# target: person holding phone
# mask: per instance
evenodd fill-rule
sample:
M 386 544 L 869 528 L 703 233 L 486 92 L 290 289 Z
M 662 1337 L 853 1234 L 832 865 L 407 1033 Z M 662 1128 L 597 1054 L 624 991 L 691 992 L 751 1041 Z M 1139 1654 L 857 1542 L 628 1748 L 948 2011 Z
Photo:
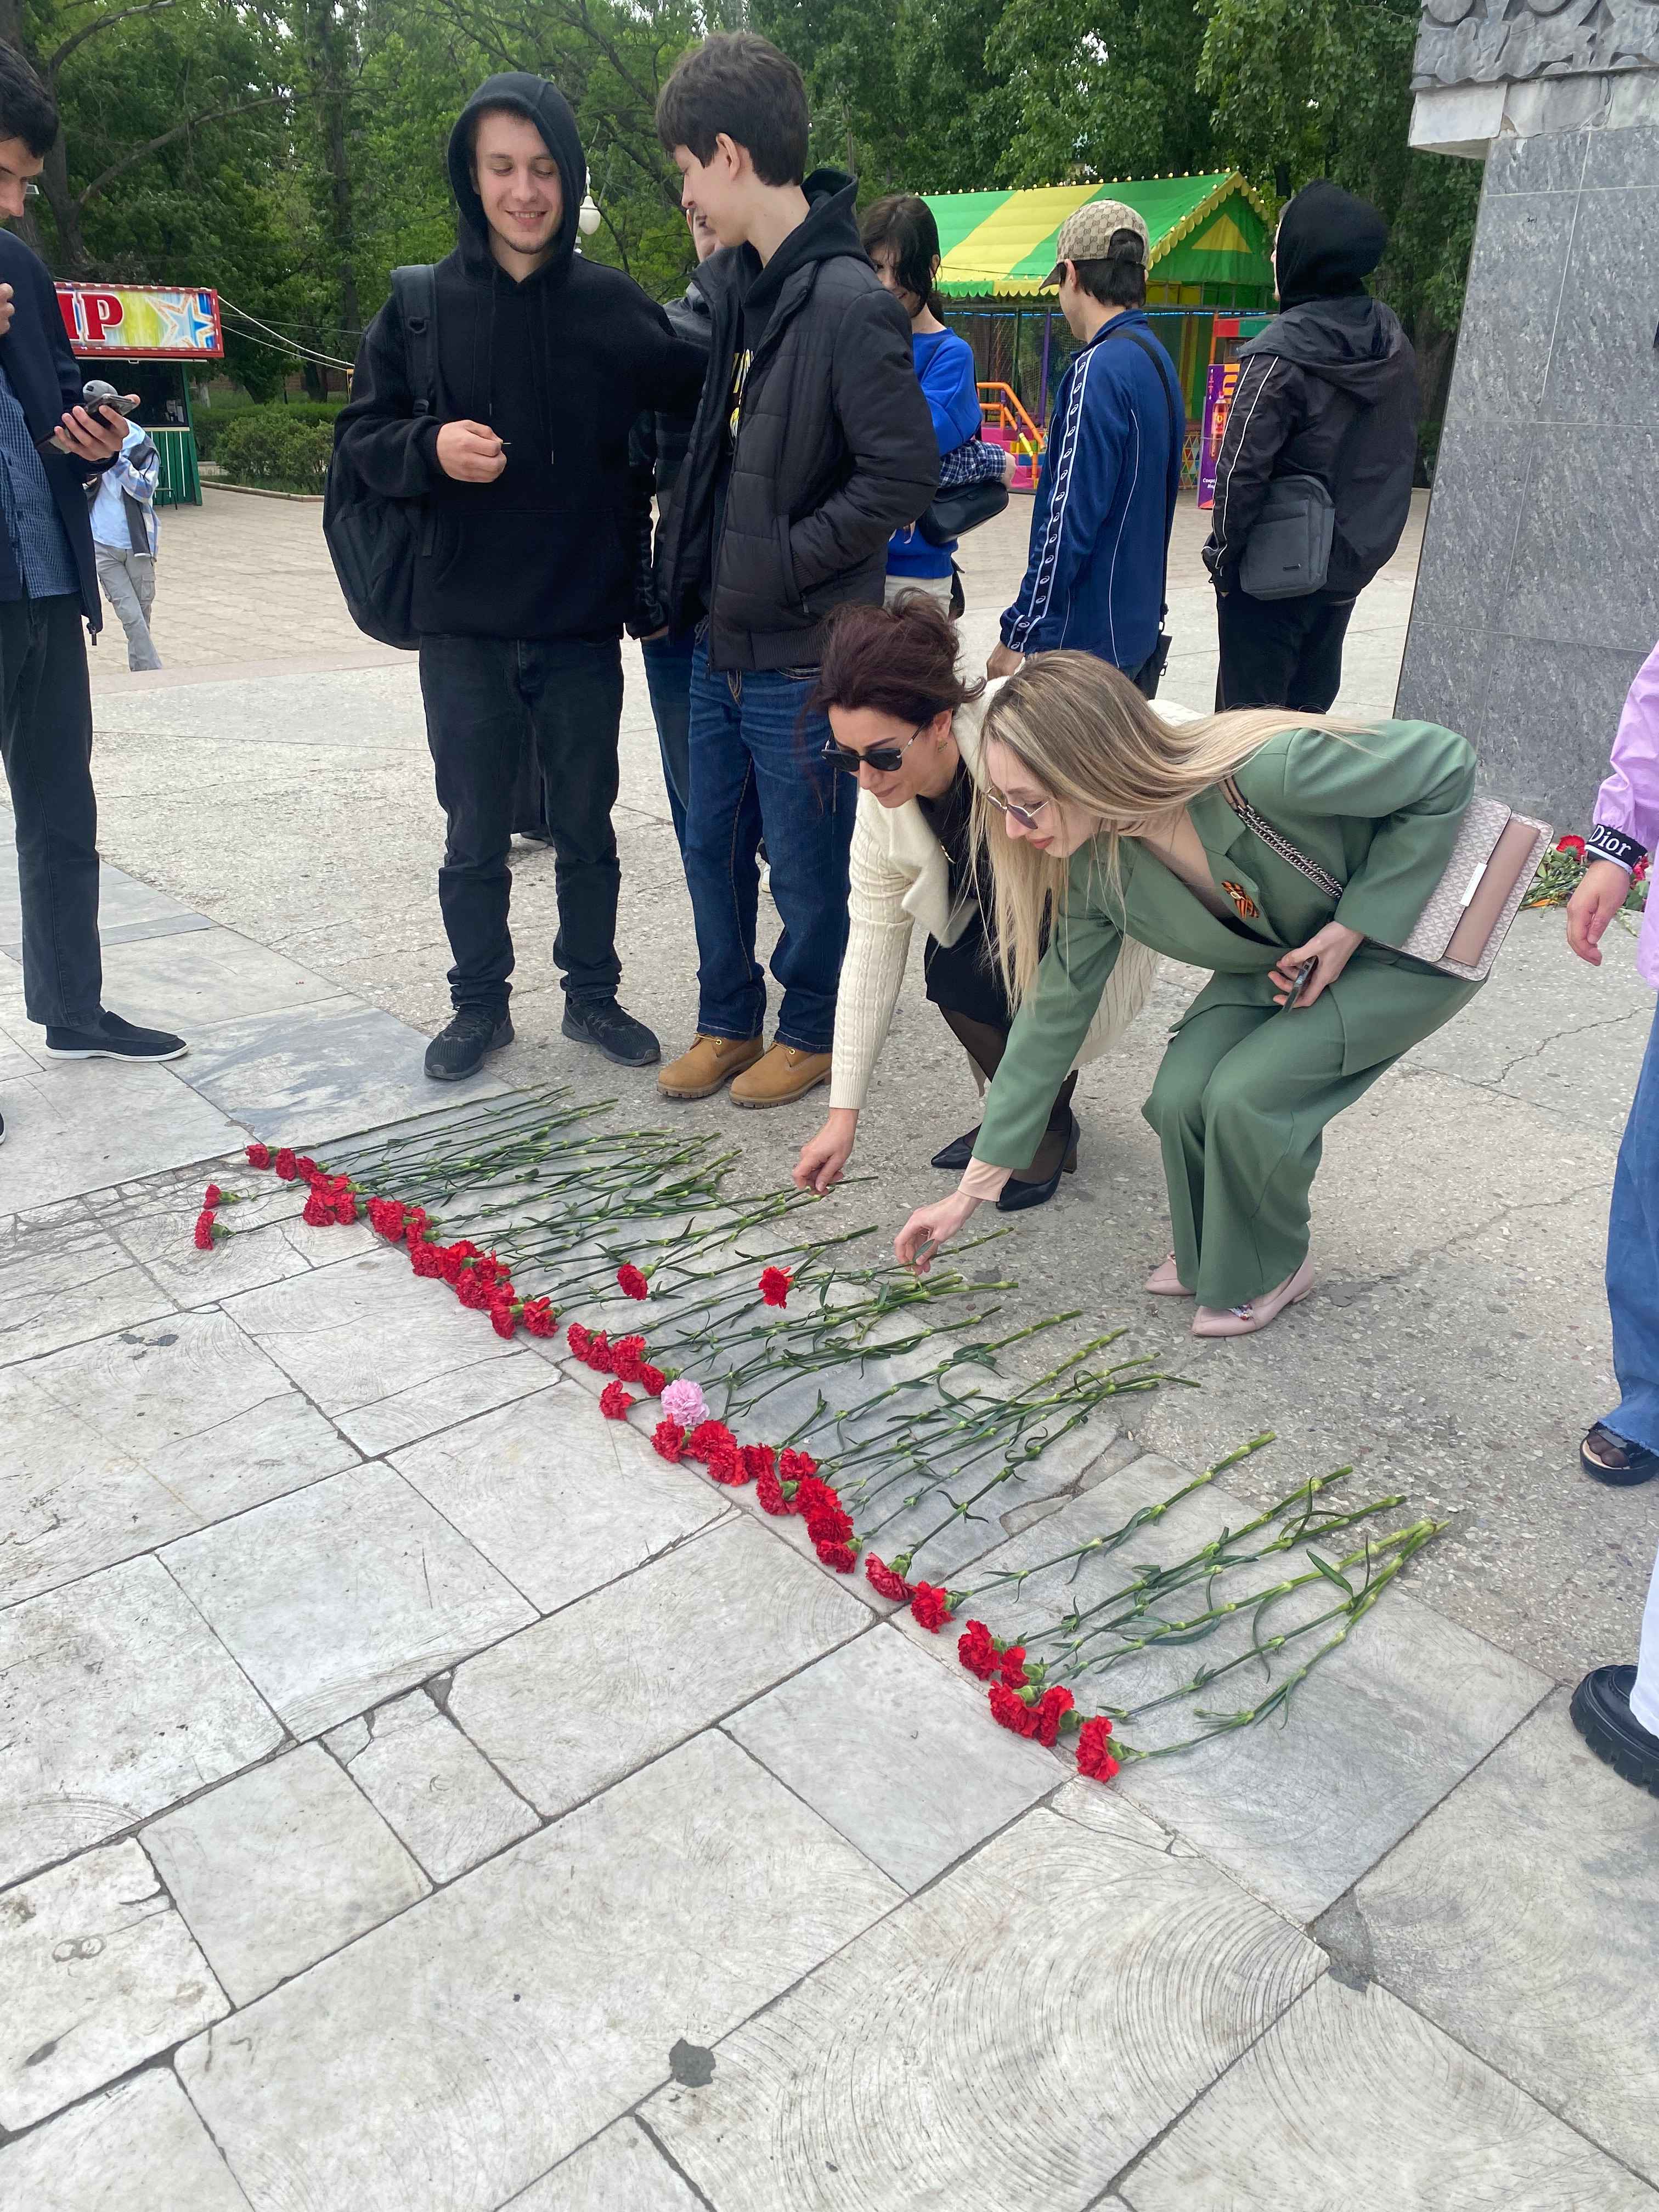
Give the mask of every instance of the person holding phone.
M 92 720 L 82 624 L 95 636 L 103 621 L 85 489 L 119 453 L 128 426 L 118 409 L 84 405 L 81 373 L 69 346 L 51 275 L 37 256 L 9 231 L 0 230 L 0 287 L 9 319 L 0 338 L 0 744 L 14 811 L 20 886 L 25 1012 L 46 1030 L 46 1051 L 52 1057 L 168 1060 L 187 1049 L 178 1035 L 135 1025 L 103 1008 L 95 801 L 91 774 Z M 50 96 L 15 47 L 0 46 L 0 216 L 15 221 L 58 135 L 58 118 Z
M 1195 1336 L 1242 1336 L 1261 1329 L 1310 1290 L 1309 1195 L 1327 1123 L 1480 988 L 1389 948 L 1407 936 L 1448 865 L 1474 787 L 1475 756 L 1465 738 L 1429 723 L 1385 721 L 1361 730 L 1266 708 L 1170 723 L 1157 714 L 1124 674 L 1089 654 L 1064 652 L 1036 657 L 1002 687 L 984 717 L 980 808 L 1000 960 L 1017 1016 L 959 1192 L 913 1213 L 895 1243 L 898 1260 L 911 1264 L 958 1231 L 979 1203 L 996 1198 L 1042 1127 L 1054 1086 L 1070 1064 L 1129 943 L 1213 972 L 1174 1030 L 1143 1112 L 1161 1141 L 1175 1249 L 1146 1285 L 1152 1294 L 1196 1297 Z M 1314 858 L 1339 888 L 1334 898 L 1282 856 L 1285 842 Z

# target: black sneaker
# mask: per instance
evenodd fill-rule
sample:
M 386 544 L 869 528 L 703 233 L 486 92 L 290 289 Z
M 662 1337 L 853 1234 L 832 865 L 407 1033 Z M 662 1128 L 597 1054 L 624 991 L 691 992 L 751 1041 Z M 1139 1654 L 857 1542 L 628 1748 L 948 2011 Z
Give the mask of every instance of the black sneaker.
M 610 1060 L 624 1066 L 642 1066 L 655 1063 L 661 1058 L 659 1040 L 647 1027 L 627 1013 L 615 1000 L 575 1001 L 567 998 L 561 1033 L 568 1038 L 591 1044 Z
M 486 1008 L 459 1009 L 447 1026 L 428 1045 L 423 1060 L 426 1077 L 437 1081 L 458 1081 L 476 1073 L 486 1055 L 513 1042 L 514 1033 L 509 1015 Z
M 103 1012 L 94 1030 L 88 1031 L 48 1027 L 46 1033 L 46 1052 L 52 1056 L 81 1059 L 104 1057 L 131 1061 L 169 1061 L 184 1056 L 189 1050 L 185 1040 L 172 1033 L 135 1026 L 112 1012 Z

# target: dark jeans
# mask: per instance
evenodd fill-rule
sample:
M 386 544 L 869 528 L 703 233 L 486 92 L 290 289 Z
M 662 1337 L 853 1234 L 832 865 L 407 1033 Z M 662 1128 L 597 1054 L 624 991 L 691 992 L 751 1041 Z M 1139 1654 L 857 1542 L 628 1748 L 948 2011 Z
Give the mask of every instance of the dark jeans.
M 0 747 L 14 810 L 20 883 L 25 1007 L 28 1018 L 45 1026 L 94 1030 L 101 1011 L 101 958 L 98 930 L 99 860 L 96 849 L 96 804 L 90 774 L 92 722 L 79 597 L 65 595 L 0 602 Z
M 1314 598 L 1267 601 L 1254 598 L 1237 586 L 1218 598 L 1219 662 L 1216 701 L 1218 709 L 1273 705 L 1322 714 L 1330 708 L 1340 685 L 1343 642 L 1354 604 L 1351 599 L 1329 604 Z
M 690 733 L 691 668 L 696 632 L 687 628 L 642 643 L 641 648 L 672 823 L 681 853 L 684 854 L 686 813 L 690 786 Z
M 514 962 L 507 921 L 511 878 L 507 865 L 515 793 L 526 741 L 533 742 L 548 797 L 560 925 L 552 951 L 571 1000 L 603 1000 L 614 995 L 620 975 L 614 935 L 620 874 L 611 814 L 618 790 L 618 739 L 623 689 L 619 641 L 502 640 L 428 635 L 421 641 L 420 674 L 438 797 L 448 821 L 445 856 L 439 875 L 440 902 L 454 962 L 448 976 L 454 1006 L 505 1012 Z
M 767 1001 L 763 972 L 755 957 L 760 841 L 764 837 L 774 899 L 784 923 L 769 964 L 782 993 L 775 1036 L 784 1044 L 814 1054 L 831 1049 L 838 976 L 848 934 L 848 857 L 855 811 L 856 787 L 821 757 L 828 720 L 805 711 L 817 672 L 716 672 L 708 668 L 705 644 L 694 650 L 690 693 L 690 769 L 685 862 L 699 951 L 699 1030 L 705 1035 L 747 1040 L 763 1030 Z

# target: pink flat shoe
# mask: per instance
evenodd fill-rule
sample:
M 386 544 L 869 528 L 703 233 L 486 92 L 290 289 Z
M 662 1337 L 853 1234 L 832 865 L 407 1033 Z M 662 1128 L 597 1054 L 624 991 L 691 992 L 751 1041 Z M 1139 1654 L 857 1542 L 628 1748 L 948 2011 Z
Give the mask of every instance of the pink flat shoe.
M 1150 1275 L 1144 1286 L 1147 1292 L 1155 1296 L 1188 1297 L 1194 1294 L 1179 1280 L 1175 1255 L 1171 1254 Z
M 1304 1297 L 1313 1285 L 1310 1257 L 1279 1288 L 1238 1307 L 1218 1310 L 1199 1306 L 1190 1332 L 1196 1337 L 1218 1338 L 1240 1337 L 1255 1333 L 1271 1323 L 1283 1310 Z

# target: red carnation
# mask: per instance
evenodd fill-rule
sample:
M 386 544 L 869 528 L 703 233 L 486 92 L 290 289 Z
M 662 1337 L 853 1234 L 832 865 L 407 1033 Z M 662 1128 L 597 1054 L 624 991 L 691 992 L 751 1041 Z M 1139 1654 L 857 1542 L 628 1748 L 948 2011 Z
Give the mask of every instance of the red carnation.
M 915 1595 L 914 1589 L 901 1575 L 876 1555 L 872 1554 L 866 1556 L 866 1577 L 881 1596 L 907 1603 Z
M 428 1243 L 418 1243 L 409 1249 L 413 1272 L 418 1277 L 428 1279 L 441 1278 L 444 1272 L 444 1257 L 441 1249 Z
M 629 1297 L 637 1300 L 644 1300 L 649 1297 L 649 1286 L 647 1276 L 633 1263 L 624 1263 L 617 1271 L 617 1280 L 619 1286 Z
M 779 1471 L 782 1480 L 800 1480 L 814 1477 L 817 1474 L 817 1463 L 808 1453 L 787 1447 L 781 1453 Z
M 641 1360 L 634 1373 L 626 1378 L 635 1382 L 647 1396 L 660 1397 L 668 1378 L 662 1369 Z
M 775 1516 L 787 1516 L 791 1510 L 789 1503 L 785 1499 L 781 1484 L 775 1471 L 765 1471 L 756 1477 L 757 1500 L 763 1510 Z
M 1014 1644 L 1006 1648 L 1001 1656 L 1000 1665 L 1000 1679 L 1009 1688 L 1018 1689 L 1026 1686 L 1030 1679 L 1024 1667 L 1025 1646 Z
M 611 1346 L 611 1370 L 622 1380 L 631 1382 L 639 1382 L 646 1342 L 642 1336 L 633 1335 L 615 1340 Z
M 591 1342 L 591 1333 L 581 1323 L 572 1322 L 568 1329 L 568 1346 L 572 1356 L 585 1364 L 588 1346 Z
M 1038 1724 L 1036 1716 L 1016 1692 L 998 1681 L 990 1686 L 988 1699 L 992 1716 L 998 1724 L 1024 1737 L 1029 1737 L 1035 1734 Z
M 442 1259 L 441 1273 L 445 1279 L 453 1285 L 458 1283 L 469 1264 L 481 1256 L 478 1248 L 469 1240 L 463 1239 L 446 1247 L 440 1248 Z
M 1038 1741 L 1047 1747 L 1054 1747 L 1062 1717 L 1072 1710 L 1075 1701 L 1072 1692 L 1062 1686 L 1054 1686 L 1046 1690 L 1034 1710 L 1035 1733 Z
M 333 1202 L 335 1220 L 342 1225 L 354 1224 L 359 1217 L 355 1194 L 348 1191 L 336 1197 Z
M 246 1147 L 246 1156 L 250 1165 L 257 1169 L 265 1169 L 270 1167 L 272 1157 L 270 1148 L 262 1142 L 255 1141 Z
M 817 1554 L 821 1561 L 840 1573 L 849 1574 L 854 1571 L 856 1562 L 855 1548 L 846 1542 L 820 1542 L 816 1545 Z
M 838 1544 L 846 1541 L 854 1534 L 852 1519 L 838 1506 L 832 1509 L 820 1510 L 811 1514 L 806 1520 L 807 1534 L 815 1545 Z
M 1576 835 L 1566 835 L 1559 839 L 1556 848 L 1558 852 L 1582 859 L 1585 856 L 1586 848 L 1584 838 Z
M 969 1671 L 982 1680 L 989 1680 L 999 1673 L 1000 1656 L 997 1644 L 985 1624 L 977 1620 L 970 1620 L 957 1641 L 958 1662 Z
M 550 1301 L 544 1297 L 524 1301 L 520 1316 L 529 1334 L 540 1339 L 550 1339 L 556 1334 L 557 1318 L 550 1308 Z
M 291 1148 L 284 1147 L 277 1151 L 274 1158 L 275 1172 L 285 1182 L 292 1182 L 297 1178 L 300 1172 L 295 1155 Z
M 837 1510 L 840 1505 L 839 1497 L 832 1486 L 823 1481 L 814 1474 L 805 1474 L 797 1480 L 793 1500 L 794 1510 L 806 1518 L 819 1511 Z M 787 1450 L 782 1455 L 781 1472 L 787 1479 L 791 1454 Z
M 499 1300 L 489 1308 L 492 1326 L 495 1333 L 504 1339 L 512 1339 L 518 1325 L 519 1310 L 512 1300 Z
M 404 1240 L 406 1224 L 406 1210 L 401 1202 L 370 1197 L 365 1209 L 368 1221 L 376 1232 L 389 1242 L 400 1243 Z
M 455 1285 L 457 1297 L 460 1304 L 470 1310 L 487 1310 L 494 1302 L 494 1285 L 475 1269 L 469 1269 L 462 1274 Z
M 787 1306 L 788 1295 L 793 1284 L 793 1273 L 769 1265 L 763 1273 L 758 1285 L 766 1305 L 780 1308 Z
M 743 1486 L 750 1480 L 740 1449 L 733 1445 L 716 1445 L 709 1449 L 704 1462 L 706 1471 L 713 1481 L 729 1486 Z
M 659 1455 L 671 1463 L 677 1463 L 682 1459 L 686 1434 L 680 1425 L 668 1419 L 663 1419 L 657 1424 L 652 1439 L 653 1447 Z
M 1079 1771 L 1085 1776 L 1105 1782 L 1110 1780 L 1120 1770 L 1119 1763 L 1110 1752 L 1108 1742 L 1112 1732 L 1112 1721 L 1102 1716 L 1085 1720 L 1079 1731 L 1076 1756 Z
M 690 1432 L 685 1445 L 685 1455 L 696 1461 L 707 1461 L 712 1454 L 735 1449 L 735 1439 L 731 1431 L 722 1421 L 708 1419 L 698 1424 Z
M 612 1372 L 613 1355 L 607 1332 L 602 1330 L 592 1334 L 587 1340 L 584 1362 L 594 1371 L 603 1373 Z
M 216 1183 L 210 1182 L 204 1194 L 203 1205 L 204 1208 L 215 1208 L 222 1202 L 223 1195 L 222 1189 Z
M 1649 877 L 1650 864 L 1649 858 L 1644 856 L 1636 863 L 1632 874 L 1632 883 L 1644 883 Z
M 196 1249 L 210 1251 L 214 1246 L 216 1224 L 213 1212 L 205 1209 L 198 1214 L 195 1225 L 193 1240 Z
M 635 1401 L 620 1381 L 613 1381 L 605 1387 L 599 1399 L 600 1410 L 605 1418 L 615 1420 L 623 1419 Z
M 404 1241 L 411 1247 L 417 1243 L 425 1241 L 428 1223 L 428 1217 L 425 1209 L 418 1206 L 407 1210 L 403 1234 Z
M 741 1449 L 745 1480 L 760 1480 L 763 1476 L 774 1476 L 775 1455 L 769 1445 L 760 1443 L 743 1446 Z
M 312 1188 L 302 1212 L 302 1218 L 308 1225 L 318 1226 L 332 1225 L 336 1218 L 334 1205 L 325 1194 Z
M 935 1633 L 953 1618 L 949 1593 L 945 1588 L 928 1585 L 925 1581 L 918 1581 L 911 1603 L 912 1615 L 923 1628 Z
M 298 1175 L 312 1185 L 327 1179 L 325 1173 L 315 1160 L 307 1156 L 298 1156 L 295 1164 Z

